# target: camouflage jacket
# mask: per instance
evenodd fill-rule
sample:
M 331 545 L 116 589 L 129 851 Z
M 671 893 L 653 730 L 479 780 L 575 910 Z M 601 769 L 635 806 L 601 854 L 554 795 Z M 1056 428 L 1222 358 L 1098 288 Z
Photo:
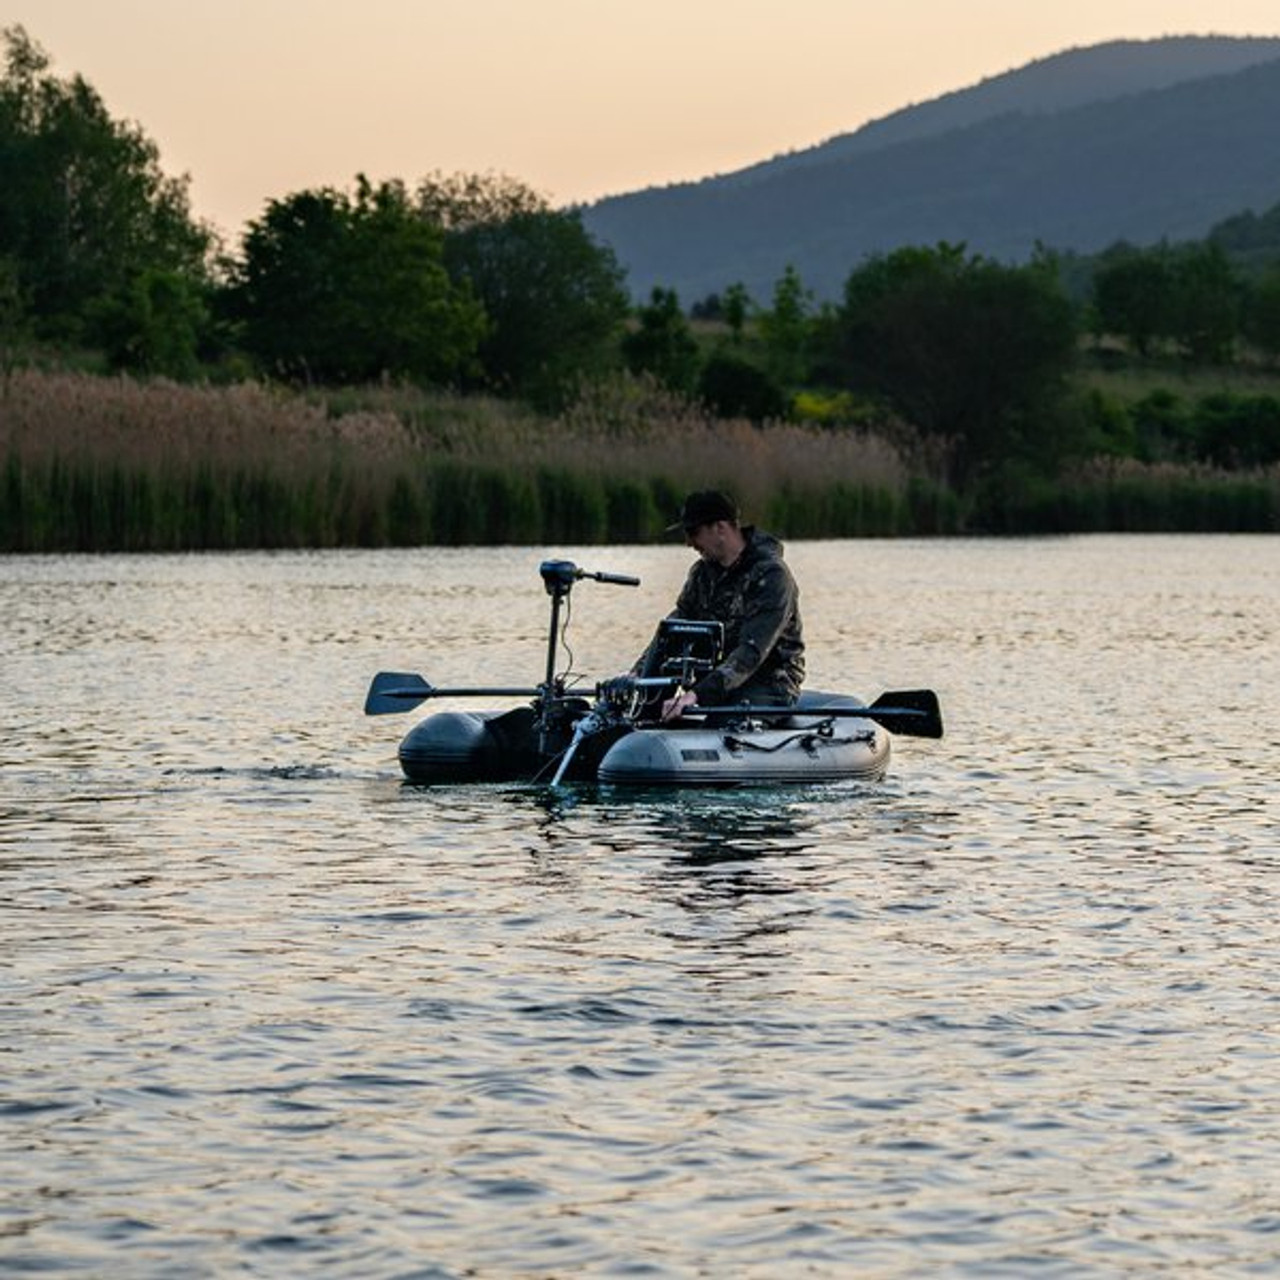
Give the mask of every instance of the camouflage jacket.
M 693 686 L 699 702 L 705 706 L 734 702 L 736 693 L 749 683 L 758 701 L 761 692 L 792 702 L 799 693 L 804 674 L 804 646 L 797 585 L 784 560 L 782 543 L 770 534 L 744 525 L 747 544 L 740 558 L 727 568 L 701 559 L 692 566 L 678 598 L 673 616 L 686 619 L 708 619 L 721 622 L 725 628 L 724 656 L 721 663 Z

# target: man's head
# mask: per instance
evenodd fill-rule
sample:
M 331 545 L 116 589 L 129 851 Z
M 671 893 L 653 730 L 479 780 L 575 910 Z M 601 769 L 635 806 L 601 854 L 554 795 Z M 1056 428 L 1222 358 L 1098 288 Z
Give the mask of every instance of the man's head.
M 737 525 L 739 518 L 738 508 L 730 495 L 718 490 L 704 490 L 691 493 L 686 497 L 677 521 L 668 527 L 667 532 L 682 530 L 687 534 L 702 525 L 724 520 Z
M 687 545 L 695 549 L 704 560 L 709 560 L 727 567 L 735 561 L 742 552 L 745 542 L 739 523 L 739 515 L 737 505 L 728 494 L 715 490 L 691 492 L 685 500 L 678 521 L 667 529 L 671 532 L 682 529 Z

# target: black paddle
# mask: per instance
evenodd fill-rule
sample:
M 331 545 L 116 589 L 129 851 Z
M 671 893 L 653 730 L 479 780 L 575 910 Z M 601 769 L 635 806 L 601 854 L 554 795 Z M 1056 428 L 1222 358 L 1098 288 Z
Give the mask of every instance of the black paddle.
M 682 719 L 698 716 L 708 719 L 717 719 L 749 716 L 755 718 L 786 717 L 826 718 L 833 717 L 870 719 L 882 725 L 891 732 L 904 736 L 939 738 L 943 737 L 943 726 L 938 698 L 932 689 L 886 692 L 868 707 L 837 706 L 833 707 L 782 706 L 770 707 L 747 705 L 702 708 L 691 708 Z
M 491 687 L 469 688 L 436 688 L 421 676 L 413 673 L 379 672 L 373 679 L 368 692 L 364 709 L 366 715 L 375 715 L 404 712 L 412 709 L 425 700 L 436 697 L 490 696 L 495 697 L 537 697 L 542 691 L 536 688 L 503 688 Z
M 938 696 L 931 690 L 885 692 L 869 707 L 726 706 L 692 709 L 684 718 L 701 717 L 705 719 L 741 718 L 745 715 L 761 719 L 798 716 L 821 719 L 834 717 L 872 719 L 897 735 L 937 739 L 944 735 Z M 371 715 L 406 712 L 431 698 L 483 696 L 500 697 L 539 697 L 543 689 L 523 687 L 437 688 L 416 673 L 381 672 L 374 676 L 366 698 L 365 713 Z M 644 683 L 670 683 L 665 680 Z

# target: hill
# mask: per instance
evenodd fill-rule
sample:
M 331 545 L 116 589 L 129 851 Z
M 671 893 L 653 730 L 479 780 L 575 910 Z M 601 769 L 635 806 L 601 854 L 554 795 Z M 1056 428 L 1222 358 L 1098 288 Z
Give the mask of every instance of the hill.
M 868 253 L 947 239 L 1007 260 L 1025 260 L 1037 243 L 1090 254 L 1121 238 L 1139 243 L 1201 237 L 1216 223 L 1243 210 L 1268 208 L 1280 200 L 1280 38 L 1180 37 L 1148 42 L 1119 42 L 1068 51 L 869 124 L 855 133 L 727 175 L 605 199 L 582 211 L 587 227 L 619 255 L 634 295 L 645 296 L 654 285 L 674 286 L 686 303 L 741 280 L 758 299 L 765 299 L 789 262 L 819 296 L 836 296 L 848 272 Z

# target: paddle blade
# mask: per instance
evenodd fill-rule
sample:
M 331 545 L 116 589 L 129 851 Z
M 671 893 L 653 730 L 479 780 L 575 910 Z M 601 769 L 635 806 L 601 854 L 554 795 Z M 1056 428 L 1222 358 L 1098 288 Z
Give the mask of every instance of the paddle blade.
M 891 732 L 899 735 L 938 739 L 944 735 L 939 700 L 933 690 L 888 691 L 875 700 L 867 710 L 868 717 L 875 720 Z
M 422 676 L 412 673 L 379 672 L 373 679 L 367 695 L 364 709 L 365 715 L 375 715 L 404 712 L 412 709 L 431 696 L 435 690 Z

